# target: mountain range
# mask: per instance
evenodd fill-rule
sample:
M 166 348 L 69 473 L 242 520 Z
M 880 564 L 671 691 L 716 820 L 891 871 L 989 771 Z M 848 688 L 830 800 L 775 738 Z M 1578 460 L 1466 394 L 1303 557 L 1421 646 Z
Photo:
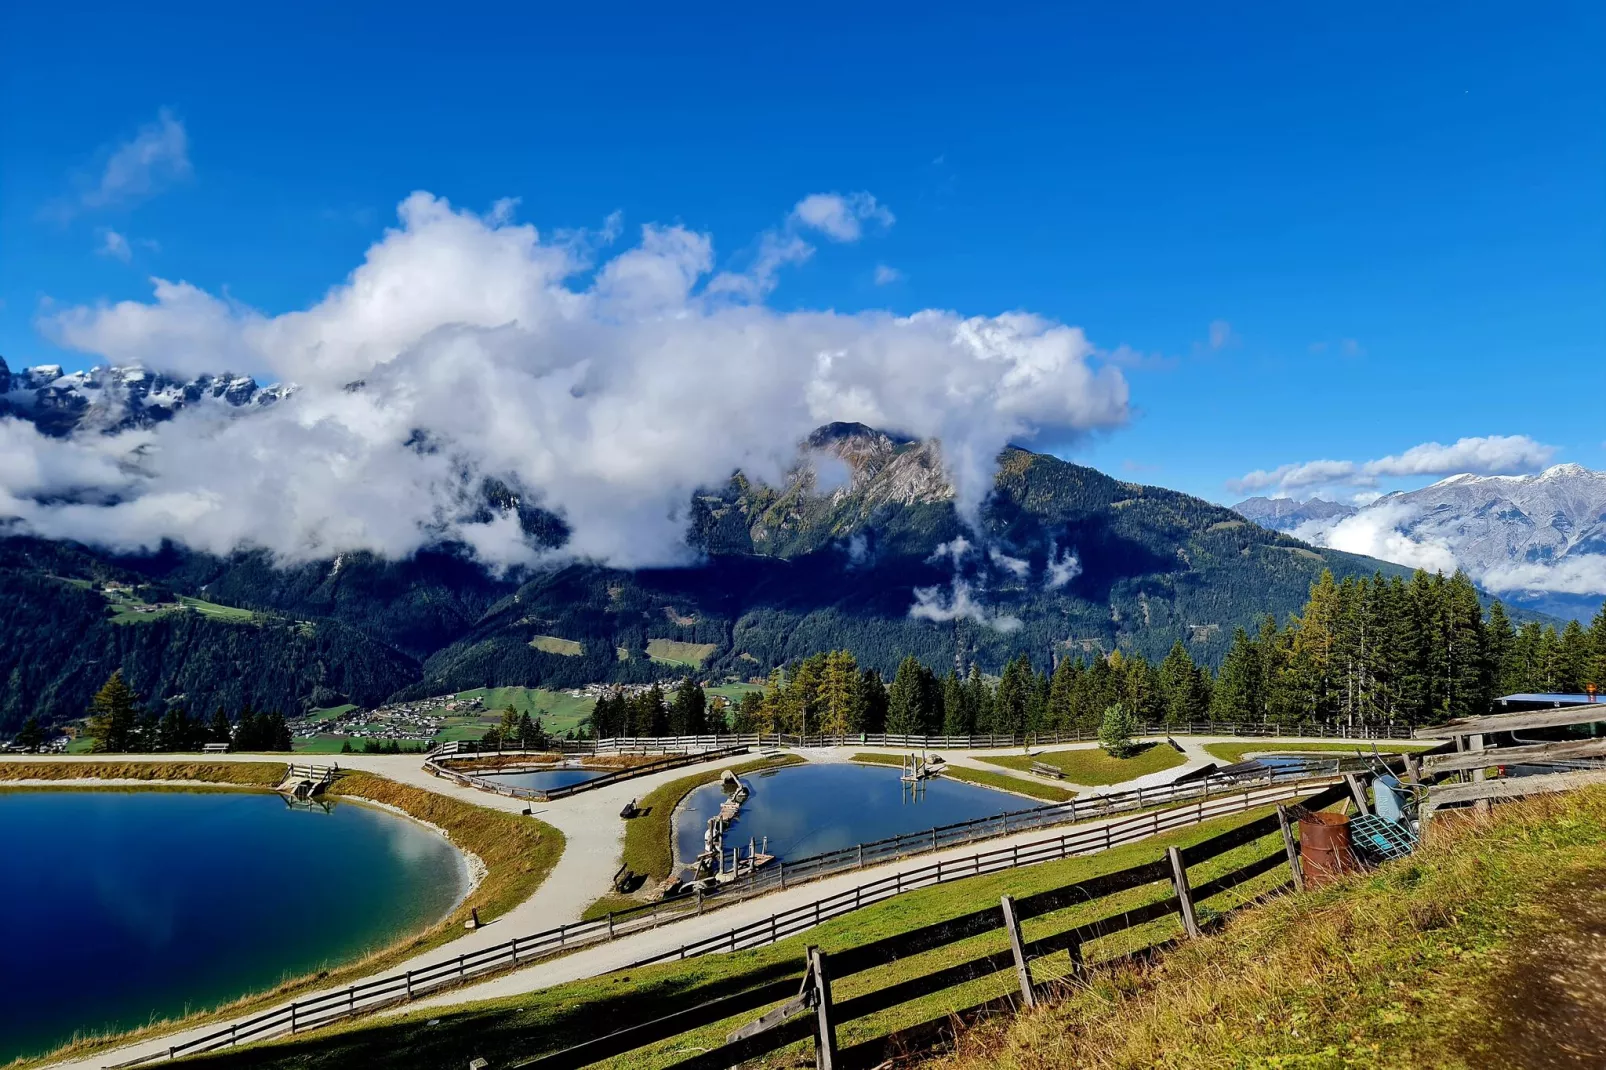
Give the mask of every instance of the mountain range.
M 957 503 L 936 445 L 851 423 L 815 431 L 789 475 L 772 486 L 738 474 L 691 497 L 686 536 L 696 564 L 625 572 L 582 560 L 493 574 L 460 545 L 441 544 L 401 561 L 355 551 L 304 564 L 281 565 L 260 551 L 214 556 L 170 544 L 155 553 L 127 556 L 11 530 L 0 545 L 0 730 L 12 729 L 32 711 L 57 719 L 79 715 L 96 687 L 116 667 L 155 704 L 296 709 L 507 684 L 574 686 L 601 680 L 644 680 L 683 673 L 689 663 L 708 676 L 754 677 L 801 655 L 842 647 L 889 675 L 905 655 L 994 673 L 1020 651 L 1044 667 L 1061 657 L 1121 650 L 1158 658 L 1180 639 L 1201 663 L 1218 663 L 1236 628 L 1297 611 L 1323 568 L 1342 576 L 1405 570 L 1266 530 L 1221 507 L 1171 490 L 1121 481 L 1089 468 L 1013 446 L 1000 455 L 991 494 L 974 510 Z M 139 369 L 112 368 L 68 375 L 47 367 L 3 376 L 5 414 L 58 436 L 107 433 L 160 423 L 187 406 L 214 405 L 245 418 L 257 407 L 281 403 L 293 391 L 223 374 L 182 381 Z M 517 505 L 526 535 L 545 546 L 563 545 L 563 519 Z M 486 479 L 487 505 L 506 509 L 508 492 Z
M 1587 620 L 1600 608 L 1606 589 L 1606 474 L 1575 464 L 1559 464 L 1534 475 L 1506 476 L 1455 475 L 1420 489 L 1389 494 L 1361 507 L 1314 499 L 1308 500 L 1252 498 L 1233 507 L 1235 511 L 1263 526 L 1320 545 L 1366 553 L 1407 565 L 1443 569 L 1464 568 L 1480 585 L 1514 603 L 1557 616 Z
M 260 387 L 252 377 L 228 374 L 204 375 L 185 381 L 138 367 L 100 367 L 66 374 L 59 365 L 42 365 L 13 373 L 0 357 L 0 415 L 24 419 L 46 434 L 63 437 L 76 433 L 113 433 L 152 426 L 167 421 L 187 406 L 214 405 L 234 409 L 271 405 L 291 393 L 294 388 L 278 386 Z

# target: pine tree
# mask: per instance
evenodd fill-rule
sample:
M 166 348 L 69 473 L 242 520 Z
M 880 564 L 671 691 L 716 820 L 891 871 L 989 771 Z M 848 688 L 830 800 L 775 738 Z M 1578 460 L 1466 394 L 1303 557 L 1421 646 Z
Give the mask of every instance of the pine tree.
M 1044 730 L 1056 732 L 1070 730 L 1075 720 L 1075 694 L 1082 671 L 1081 660 L 1067 658 L 1061 658 L 1053 674 L 1045 706 L 1044 719 Z
M 231 743 L 232 737 L 230 723 L 225 709 L 220 706 L 215 712 L 211 720 L 207 734 L 207 742 L 225 744 Z
M 864 668 L 860 674 L 859 684 L 855 698 L 854 719 L 858 731 L 869 733 L 886 732 L 889 712 L 889 695 L 879 672 L 872 668 Z
M 819 730 L 827 736 L 842 736 L 854 730 L 854 714 L 859 683 L 858 666 L 852 652 L 840 650 L 827 655 L 821 679 L 819 697 Z
M 706 730 L 707 696 L 699 682 L 689 676 L 682 680 L 669 707 L 668 716 L 668 733 L 674 736 L 703 734 Z
M 95 752 L 120 753 L 129 751 L 134 743 L 138 717 L 139 696 L 125 683 L 120 670 L 115 670 L 92 699 L 88 724 L 88 732 L 94 739 Z
M 926 671 L 916 657 L 909 655 L 901 662 L 892 684 L 888 689 L 887 733 L 899 735 L 921 734 L 927 718 L 925 688 L 923 678 Z
M 31 714 L 24 722 L 14 739 L 16 744 L 28 752 L 36 751 L 45 744 L 45 733 L 37 716 Z
M 964 682 L 954 670 L 943 679 L 944 735 L 951 737 L 973 735 L 975 730 L 975 714 Z
M 1606 605 L 1602 606 L 1593 619 L 1589 634 L 1589 651 L 1590 655 L 1585 674 L 1584 684 L 1593 685 L 1597 693 L 1606 693 Z
M 1113 757 L 1120 758 L 1127 757 L 1133 750 L 1133 737 L 1139 729 L 1138 721 L 1124 705 L 1117 703 L 1106 710 L 1101 720 L 1099 731 L 1100 747 Z
M 1158 668 L 1163 721 L 1168 725 L 1184 725 L 1201 718 L 1204 712 L 1202 691 L 1198 669 L 1183 644 L 1178 639 Z
M 1593 660 L 1591 646 L 1581 624 L 1575 619 L 1569 621 L 1560 636 L 1556 659 L 1557 670 L 1553 685 L 1555 691 L 1568 694 L 1581 693 L 1586 676 L 1590 674 Z
M 991 720 L 982 731 L 994 734 L 1023 736 L 1027 730 L 1029 705 L 1034 684 L 1029 658 L 1023 653 L 1007 664 L 995 694 Z

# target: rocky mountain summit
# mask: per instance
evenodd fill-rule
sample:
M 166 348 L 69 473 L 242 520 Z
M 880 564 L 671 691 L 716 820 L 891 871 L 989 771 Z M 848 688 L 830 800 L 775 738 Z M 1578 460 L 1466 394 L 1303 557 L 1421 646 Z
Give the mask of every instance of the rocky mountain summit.
M 1506 476 L 1455 475 L 1418 490 L 1389 494 L 1358 510 L 1321 501 L 1251 499 L 1234 507 L 1237 512 L 1272 530 L 1282 531 L 1318 545 L 1362 550 L 1353 539 L 1362 535 L 1397 533 L 1403 540 L 1370 538 L 1365 548 L 1385 558 L 1391 545 L 1399 558 L 1442 550 L 1484 587 L 1550 612 L 1571 616 L 1592 614 L 1606 592 L 1606 473 L 1571 463 L 1556 465 L 1534 475 Z
M 62 437 L 76 433 L 113 434 L 163 423 L 187 407 L 212 404 L 241 410 L 273 404 L 289 394 L 293 388 L 277 385 L 262 387 L 252 377 L 224 373 L 183 380 L 135 366 L 98 367 L 66 374 L 59 365 L 42 365 L 13 372 L 0 357 L 0 414 L 26 420 L 48 435 Z

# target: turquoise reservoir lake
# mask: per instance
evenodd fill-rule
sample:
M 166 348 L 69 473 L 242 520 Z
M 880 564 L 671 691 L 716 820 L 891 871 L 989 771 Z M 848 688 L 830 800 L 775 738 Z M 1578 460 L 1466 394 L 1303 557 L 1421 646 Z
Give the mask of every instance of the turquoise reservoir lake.
M 0 1062 L 52 1048 L 81 1033 L 126 1029 L 215 1005 L 387 945 L 406 932 L 426 928 L 448 913 L 465 893 L 469 877 L 464 857 L 442 837 L 395 814 L 351 803 L 322 808 L 291 808 L 276 794 L 214 792 L 0 791 L 0 954 L 7 980 L 0 1004 Z
M 742 776 L 753 792 L 725 836 L 726 847 L 768 837 L 768 851 L 792 860 L 898 835 L 1033 806 L 1033 802 L 1014 795 L 940 777 L 922 782 L 918 787 L 902 783 L 899 769 L 842 763 L 798 765 Z M 727 796 L 718 782 L 692 790 L 673 817 L 677 861 L 688 865 L 703 848 L 704 827 Z

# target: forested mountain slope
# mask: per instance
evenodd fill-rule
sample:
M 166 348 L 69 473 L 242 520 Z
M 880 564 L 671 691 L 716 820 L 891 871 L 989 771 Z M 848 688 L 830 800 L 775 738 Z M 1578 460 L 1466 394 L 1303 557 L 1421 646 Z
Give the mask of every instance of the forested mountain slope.
M 564 686 L 675 675 L 692 663 L 710 675 L 758 676 L 775 665 L 822 650 L 844 649 L 888 675 L 905 655 L 995 672 L 1020 651 L 1045 668 L 1054 657 L 1120 649 L 1158 659 L 1180 638 L 1200 663 L 1218 664 L 1237 629 L 1296 612 L 1324 567 L 1342 578 L 1403 569 L 1307 545 L 1186 494 L 1114 480 L 1092 469 L 1014 447 L 1003 453 L 992 492 L 967 522 L 930 443 L 912 442 L 856 425 L 832 425 L 810 439 L 802 462 L 782 487 L 764 486 L 737 475 L 691 502 L 688 541 L 704 555 L 692 567 L 625 572 L 577 562 L 501 577 L 488 574 L 458 549 L 445 546 L 398 563 L 359 553 L 285 569 L 257 552 L 219 558 L 175 548 L 141 558 L 114 558 L 80 547 L 16 537 L 0 542 L 0 731 L 13 729 L 31 711 L 53 719 L 79 715 L 95 687 L 116 667 L 144 695 L 206 711 L 220 703 L 282 709 L 499 684 Z M 121 597 L 167 606 L 178 596 L 205 600 L 213 611 L 117 610 Z M 526 529 L 546 544 L 561 541 L 561 523 L 535 517 Z M 104 589 L 147 584 L 127 596 Z M 255 611 L 230 616 L 220 606 Z

